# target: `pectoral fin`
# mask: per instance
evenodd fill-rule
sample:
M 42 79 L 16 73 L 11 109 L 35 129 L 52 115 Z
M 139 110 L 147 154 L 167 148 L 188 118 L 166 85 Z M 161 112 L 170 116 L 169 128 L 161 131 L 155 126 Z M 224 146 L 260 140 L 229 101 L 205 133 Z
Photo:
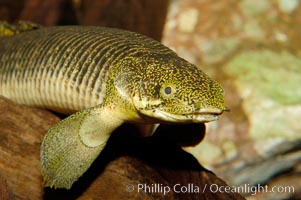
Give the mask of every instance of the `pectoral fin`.
M 58 188 L 65 188 L 69 189 L 72 185 L 91 165 L 103 149 L 112 131 L 122 124 L 122 121 L 113 117 L 110 112 L 99 106 L 97 107 L 78 112 L 61 121 L 48 131 L 42 143 L 41 150 L 41 164 L 45 187 L 48 186 Z

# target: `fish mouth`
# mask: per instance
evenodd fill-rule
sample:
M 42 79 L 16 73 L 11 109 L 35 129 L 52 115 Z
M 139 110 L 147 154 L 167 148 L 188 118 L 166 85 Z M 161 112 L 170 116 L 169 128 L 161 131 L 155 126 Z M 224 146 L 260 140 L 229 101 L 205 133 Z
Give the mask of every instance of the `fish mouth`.
M 180 123 L 204 123 L 218 120 L 218 115 L 222 114 L 225 110 L 214 108 L 208 108 L 206 109 L 201 109 L 196 112 L 192 112 L 186 113 L 176 114 L 164 111 L 159 109 L 155 109 L 150 112 L 152 113 L 148 115 L 154 118 L 158 119 L 163 122 Z

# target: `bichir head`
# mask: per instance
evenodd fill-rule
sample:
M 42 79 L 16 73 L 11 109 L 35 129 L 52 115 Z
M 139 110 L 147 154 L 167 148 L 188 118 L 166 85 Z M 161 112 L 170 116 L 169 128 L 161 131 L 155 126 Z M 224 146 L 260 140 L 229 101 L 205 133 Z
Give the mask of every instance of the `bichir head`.
M 127 62 L 125 59 L 123 65 L 128 66 L 123 69 L 123 81 L 119 82 L 119 90 L 127 91 L 133 105 L 139 114 L 150 119 L 160 120 L 162 122 L 192 123 L 201 122 L 207 122 L 216 120 L 221 113 L 227 109 L 224 103 L 224 91 L 220 84 L 213 80 L 195 66 L 174 54 L 145 54 L 142 56 L 130 57 Z M 129 82 L 126 80 L 132 80 Z

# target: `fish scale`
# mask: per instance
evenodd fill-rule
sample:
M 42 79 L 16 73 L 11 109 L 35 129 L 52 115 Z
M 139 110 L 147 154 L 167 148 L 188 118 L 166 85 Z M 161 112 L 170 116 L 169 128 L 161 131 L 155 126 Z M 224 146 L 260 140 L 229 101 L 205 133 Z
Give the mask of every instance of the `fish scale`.
M 48 108 L 60 112 L 69 113 L 84 109 L 102 103 L 107 75 L 106 74 L 110 72 L 109 68 L 115 58 L 121 59 L 119 55 L 127 55 L 126 51 L 149 39 L 136 35 L 129 34 L 126 32 L 116 34 L 114 29 L 87 27 L 85 29 L 76 27 L 58 27 L 56 28 L 47 28 L 47 32 L 42 28 L 38 30 L 24 32 L 12 37 L 0 37 L 0 51 L 1 55 L 0 82 L 1 86 L 0 94 L 19 103 Z M 128 36 L 137 37 L 129 43 Z M 134 48 L 134 52 L 140 50 Z M 14 87 L 14 91 L 9 89 Z

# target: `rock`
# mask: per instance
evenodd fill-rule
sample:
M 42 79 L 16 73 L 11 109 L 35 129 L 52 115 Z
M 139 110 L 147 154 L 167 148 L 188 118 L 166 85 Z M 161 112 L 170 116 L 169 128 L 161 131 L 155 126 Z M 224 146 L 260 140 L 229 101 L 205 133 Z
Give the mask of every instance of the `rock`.
M 294 146 L 289 146 L 292 150 L 286 149 L 287 153 L 282 152 L 273 156 L 270 156 L 266 159 L 262 159 L 257 161 L 247 162 L 242 165 L 242 164 L 235 166 L 231 166 L 229 170 L 229 166 L 225 167 L 224 172 L 228 178 L 226 179 L 231 179 L 232 181 L 231 183 L 237 186 L 240 185 L 248 184 L 252 185 L 268 183 L 267 182 L 276 175 L 280 174 L 284 172 L 292 171 L 301 161 L 300 148 L 301 140 Z
M 301 80 L 300 76 L 301 72 L 301 59 L 298 58 L 286 52 L 276 53 L 266 50 L 262 51 L 258 50 L 255 52 L 244 52 L 237 56 L 225 65 L 225 70 L 229 75 L 235 79 L 234 83 L 243 101 L 242 106 L 248 117 L 250 122 L 250 137 L 261 143 L 256 148 L 260 154 L 264 154 L 265 148 L 262 148 L 262 143 L 269 144 L 266 142 L 273 140 L 277 143 L 279 139 L 286 140 L 294 140 L 300 138 L 300 133 L 301 129 L 298 116 L 301 111 L 301 90 L 298 85 Z
M 235 80 L 234 83 L 242 99 L 242 106 L 248 118 L 250 125 L 248 132 L 249 136 L 250 145 L 252 149 L 253 161 L 246 158 L 240 158 L 239 168 L 233 162 L 230 167 L 229 162 L 226 166 L 220 173 L 224 170 L 227 171 L 227 175 L 231 180 L 231 184 L 236 185 L 250 184 L 251 185 L 269 183 L 273 185 L 272 179 L 286 172 L 295 173 L 293 170 L 301 161 L 301 128 L 298 117 L 301 112 L 301 91 L 299 87 L 301 70 L 301 59 L 288 52 L 283 51 L 279 53 L 267 50 L 245 51 L 228 62 L 225 66 L 227 73 Z M 292 197 L 293 193 L 288 193 L 286 197 Z M 275 195 L 268 198 L 274 199 Z
M 281 11 L 287 14 L 289 14 L 295 10 L 297 7 L 298 9 L 298 4 L 301 3 L 297 0 L 278 0 L 278 6 Z
M 301 92 L 300 88 L 301 64 L 300 33 L 301 29 L 298 25 L 301 14 L 299 1 L 291 0 L 287 1 L 283 0 L 272 1 L 249 0 L 203 1 L 189 0 L 185 1 L 173 1 L 168 16 L 162 42 L 172 47 L 179 55 L 194 63 L 222 84 L 226 93 L 226 103 L 232 112 L 221 115 L 218 121 L 207 125 L 207 131 L 206 138 L 198 145 L 187 148 L 198 160 L 203 165 L 211 169 L 233 186 L 243 186 L 247 184 L 248 188 L 257 189 L 258 185 L 272 187 L 279 182 L 283 186 L 294 187 L 295 191 L 290 193 L 272 192 L 261 192 L 251 195 L 249 191 L 241 192 L 249 198 L 260 199 L 276 199 L 297 198 L 301 191 L 295 177 L 300 177 L 297 169 L 301 162 L 301 149 L 300 145 L 301 135 L 300 115 L 301 111 Z M 182 15 L 190 17 L 185 18 L 190 29 L 182 29 Z M 192 10 L 194 14 L 187 15 L 187 11 Z

